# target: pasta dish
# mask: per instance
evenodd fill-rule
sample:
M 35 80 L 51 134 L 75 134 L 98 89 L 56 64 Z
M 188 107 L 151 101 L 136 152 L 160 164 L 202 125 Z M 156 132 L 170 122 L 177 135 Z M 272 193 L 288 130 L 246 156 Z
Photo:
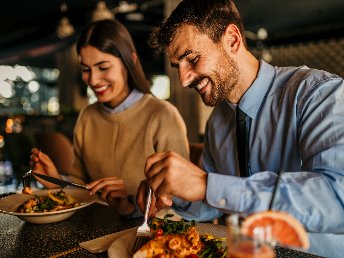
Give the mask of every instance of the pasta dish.
M 48 192 L 48 194 L 40 196 L 36 195 L 32 198 L 20 205 L 16 212 L 23 213 L 37 213 L 57 211 L 63 210 L 80 206 L 80 204 L 69 195 L 62 190 L 54 192 Z
M 209 257 L 218 258 L 223 258 L 227 257 L 227 249 L 221 245 L 225 239 L 216 239 L 210 234 L 201 235 L 197 232 L 194 221 L 190 224 L 186 223 L 182 220 L 177 222 L 173 221 L 169 221 L 166 217 L 163 219 L 154 218 L 151 224 L 152 238 L 147 242 L 134 254 L 134 258 L 177 258 L 181 257 L 186 258 Z

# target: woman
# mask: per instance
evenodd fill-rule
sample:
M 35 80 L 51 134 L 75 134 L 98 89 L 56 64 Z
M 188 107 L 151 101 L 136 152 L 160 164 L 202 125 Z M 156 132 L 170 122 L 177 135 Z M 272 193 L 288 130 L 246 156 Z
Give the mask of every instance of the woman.
M 149 93 L 149 84 L 145 77 L 130 34 L 122 24 L 113 20 L 102 20 L 90 24 L 82 33 L 77 43 L 77 51 L 80 62 L 83 81 L 92 89 L 99 101 L 88 106 L 80 112 L 74 131 L 74 138 L 73 142 L 75 157 L 74 163 L 69 174 L 70 180 L 81 183 L 86 183 L 91 195 L 101 190 L 100 197 L 117 210 L 120 215 L 134 217 L 141 215 L 136 206 L 135 197 L 139 184 L 144 178 L 144 169 L 146 158 L 156 152 L 172 150 L 177 152 L 184 157 L 188 157 L 189 153 L 185 124 L 176 108 L 166 101 L 159 100 Z M 34 148 L 32 151 L 31 164 L 35 164 L 35 171 L 55 177 L 61 177 L 54 165 L 48 156 Z M 45 186 L 49 188 L 57 186 L 38 179 Z

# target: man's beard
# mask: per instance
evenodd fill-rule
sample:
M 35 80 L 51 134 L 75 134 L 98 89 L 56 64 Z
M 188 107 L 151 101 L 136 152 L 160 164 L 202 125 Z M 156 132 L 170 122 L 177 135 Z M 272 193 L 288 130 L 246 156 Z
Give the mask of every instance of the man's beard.
M 236 86 L 238 82 L 239 78 L 239 69 L 237 63 L 223 51 L 223 61 L 219 62 L 216 68 L 210 74 L 206 76 L 201 77 L 209 77 L 212 87 L 211 92 L 207 94 L 202 94 L 201 96 L 204 103 L 208 106 L 215 106 L 219 103 L 228 98 L 228 96 L 232 93 Z

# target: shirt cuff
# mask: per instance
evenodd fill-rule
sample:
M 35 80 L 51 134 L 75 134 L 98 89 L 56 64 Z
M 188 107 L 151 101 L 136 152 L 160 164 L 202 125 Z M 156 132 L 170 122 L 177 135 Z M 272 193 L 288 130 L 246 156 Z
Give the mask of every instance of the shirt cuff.
M 243 178 L 226 175 L 219 174 L 215 173 L 208 173 L 207 185 L 206 196 L 206 201 L 209 205 L 222 211 L 228 213 L 235 211 L 240 211 L 240 206 L 241 198 L 244 187 L 244 180 Z
M 173 202 L 172 207 L 175 211 L 184 212 L 188 210 L 191 205 L 191 202 L 183 200 L 179 198 L 175 197 L 173 197 Z

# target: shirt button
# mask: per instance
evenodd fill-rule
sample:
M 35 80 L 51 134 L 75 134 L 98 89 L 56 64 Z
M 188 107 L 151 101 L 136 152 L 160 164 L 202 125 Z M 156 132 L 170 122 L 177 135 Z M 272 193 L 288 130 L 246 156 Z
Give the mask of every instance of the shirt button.
M 219 205 L 223 207 L 223 205 L 224 207 L 226 203 L 225 198 L 224 200 L 223 198 L 219 200 L 218 203 Z

